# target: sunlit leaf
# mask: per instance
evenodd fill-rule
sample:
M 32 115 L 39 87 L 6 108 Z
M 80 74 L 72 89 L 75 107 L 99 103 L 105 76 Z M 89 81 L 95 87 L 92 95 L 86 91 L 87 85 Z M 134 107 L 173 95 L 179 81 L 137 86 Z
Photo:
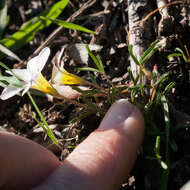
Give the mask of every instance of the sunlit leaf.
M 99 70 L 99 72 L 103 73 L 104 75 L 104 70 L 102 62 L 101 61 L 99 56 L 98 58 L 90 51 L 92 50 L 90 50 L 88 45 L 86 45 L 86 49 L 88 52 L 88 53 L 92 59 L 94 63 L 95 63 Z M 100 63 L 99 61 L 100 60 Z
M 0 5 L 0 39 L 1 37 L 3 32 L 7 24 L 7 18 L 8 20 L 7 13 L 7 5 L 6 0 L 1 0 Z
M 61 14 L 63 10 L 66 6 L 68 4 L 69 0 L 61 0 L 53 5 L 52 7 L 44 11 L 27 22 L 27 23 L 11 36 L 0 41 L 0 45 L 1 44 L 8 48 L 9 50 L 14 51 L 21 48 L 22 47 L 34 38 L 36 32 L 45 28 L 46 27 L 47 27 L 53 22 L 49 21 L 45 21 L 39 18 L 42 16 L 53 19 L 57 17 Z M 4 57 L 5 55 L 1 53 L 0 55 L 0 59 Z
M 0 51 L 7 55 L 8 56 L 20 62 L 21 61 L 22 61 L 15 53 L 11 51 L 7 48 L 4 46 L 0 44 Z
M 60 26 L 64 26 L 62 27 L 69 29 L 76 30 L 92 34 L 94 34 L 94 33 L 93 31 L 86 28 L 82 26 L 68 22 L 66 22 L 62 20 L 58 19 L 54 19 L 48 18 L 41 16 L 40 18 L 43 20 L 48 20 Z
M 89 67 L 85 67 L 83 68 L 76 68 L 76 70 L 81 71 L 89 71 L 101 73 L 102 72 L 97 69 Z

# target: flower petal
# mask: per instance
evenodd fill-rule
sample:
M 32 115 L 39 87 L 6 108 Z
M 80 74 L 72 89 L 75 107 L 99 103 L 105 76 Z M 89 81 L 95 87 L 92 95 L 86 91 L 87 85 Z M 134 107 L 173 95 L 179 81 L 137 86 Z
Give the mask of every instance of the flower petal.
M 31 72 L 33 77 L 34 77 L 41 72 L 45 65 L 49 57 L 50 53 L 50 49 L 47 47 L 43 49 L 39 54 L 39 55 L 33 58 L 29 61 L 27 65 L 27 69 Z
M 62 85 L 66 84 L 73 85 L 80 85 L 85 84 L 85 81 L 81 78 L 75 75 L 68 72 L 63 68 L 61 68 L 61 70 L 54 65 L 52 73 L 52 82 L 55 83 Z
M 2 100 L 5 100 L 11 97 L 12 97 L 18 93 L 24 88 L 22 87 L 16 87 L 11 85 L 7 85 L 9 86 L 5 87 L 0 97 Z
M 35 81 L 34 80 L 31 86 L 31 88 L 41 91 L 45 93 L 52 94 L 50 95 L 56 96 L 58 95 L 58 91 L 57 93 L 56 89 L 53 88 L 52 84 L 49 83 L 44 77 L 41 73 L 40 73 L 38 77 L 37 77 Z
M 26 82 L 27 83 L 31 81 L 32 79 L 32 77 L 30 73 L 27 69 L 12 69 L 13 73 L 17 76 L 18 76 L 19 80 L 20 78 L 21 80 Z
M 28 84 L 27 84 L 23 87 L 24 89 L 22 93 L 22 96 L 30 89 L 31 85 L 29 82 Z
M 60 95 L 68 99 L 77 99 L 80 95 L 81 94 L 77 91 L 73 89 L 72 88 L 71 86 L 61 85 L 53 84 L 53 86 L 57 91 Z

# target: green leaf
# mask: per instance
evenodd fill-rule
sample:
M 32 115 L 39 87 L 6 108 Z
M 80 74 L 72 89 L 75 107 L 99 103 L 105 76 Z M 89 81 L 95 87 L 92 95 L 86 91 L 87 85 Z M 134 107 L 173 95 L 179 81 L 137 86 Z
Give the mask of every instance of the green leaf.
M 165 80 L 166 81 L 167 80 L 170 74 L 170 72 L 166 72 L 168 73 L 165 73 L 162 75 L 160 77 L 156 82 L 154 85 L 155 86 L 160 85 L 158 84 L 163 84 Z
M 98 85 L 95 78 L 92 74 L 89 74 L 90 79 L 92 82 L 93 83 L 97 85 Z
M 7 24 L 8 17 L 7 16 L 7 5 L 6 0 L 1 0 L 0 5 L 0 39 L 1 37 L 3 32 Z
M 42 16 L 53 19 L 57 17 L 61 14 L 63 10 L 66 6 L 68 4 L 69 0 L 61 0 L 53 5 L 52 7 L 44 11 L 38 15 L 33 18 L 29 21 L 21 28 L 11 36 L 0 41 L 0 45 L 1 44 L 8 48 L 9 50 L 14 51 L 19 49 L 22 47 L 34 38 L 36 32 L 43 29 L 51 24 L 51 21 L 45 21 L 39 18 Z M 0 59 L 1 59 L 5 56 L 4 54 L 0 54 Z
M 181 53 L 182 54 L 184 54 L 183 50 L 180 48 L 175 48 L 175 51 L 177 51 Z
M 89 71 L 101 73 L 102 72 L 97 69 L 89 67 L 85 67 L 83 68 L 76 68 L 77 71 Z
M 128 70 L 129 76 L 132 81 L 134 85 L 136 85 L 134 77 L 130 67 L 128 67 Z
M 174 82 L 170 82 L 165 88 L 164 92 L 162 93 L 165 95 L 167 95 L 172 89 L 173 88 L 175 87 L 176 83 Z
M 180 52 L 182 56 L 186 63 L 189 63 L 188 59 L 184 53 L 182 49 L 178 48 L 177 48 L 174 50 Z
M 166 156 L 165 154 L 166 158 L 166 163 L 168 163 L 168 157 L 169 151 L 168 147 L 170 139 L 170 124 L 169 113 L 169 109 L 166 98 L 163 94 L 161 97 L 161 100 L 164 114 L 165 126 L 165 134 L 166 142 L 165 146 L 166 146 L 165 150 Z
M 40 18 L 43 20 L 48 20 L 60 26 L 64 26 L 62 27 L 69 29 L 76 30 L 92 34 L 94 34 L 94 31 L 88 29 L 82 26 L 68 22 L 62 21 L 64 20 L 56 19 L 46 18 L 42 16 Z
M 100 71 L 103 73 L 105 73 L 103 64 L 101 60 L 99 55 L 96 56 L 96 57 L 99 63 L 100 67 Z
M 43 129 L 44 131 L 55 144 L 62 150 L 61 146 L 60 146 L 58 141 L 54 134 L 53 133 L 53 132 L 46 121 L 43 115 L 39 109 L 36 103 L 33 98 L 29 92 L 27 92 L 27 94 L 35 109 L 41 120 L 42 121 L 40 121 L 36 119 L 38 118 L 34 117 L 35 119 Z
M 5 81 L 9 84 L 12 84 L 14 86 L 22 86 L 20 81 L 14 76 L 3 76 L 1 73 L 0 75 L 0 80 L 1 82 Z
M 178 57 L 183 55 L 180 53 L 171 53 L 173 54 L 168 55 L 168 59 L 172 57 Z
M 160 152 L 160 136 L 157 136 L 156 138 L 155 149 L 154 147 L 156 156 L 158 159 L 161 159 Z
M 131 45 L 129 45 L 128 49 L 129 53 L 133 60 L 137 65 L 141 65 L 140 64 L 138 60 L 134 54 L 133 53 L 133 46 Z
M 20 62 L 21 61 L 22 61 L 17 55 L 4 46 L 0 44 L 0 51 L 7 55 L 8 56 Z
M 167 186 L 168 186 L 168 182 L 170 167 L 170 163 L 169 150 L 170 134 L 170 126 L 169 109 L 168 104 L 165 96 L 163 94 L 161 97 L 161 101 L 163 109 L 165 124 L 165 163 L 167 167 L 163 172 L 162 174 L 162 178 L 161 189 L 164 190 L 168 189 Z
M 99 62 L 100 58 L 97 58 L 90 50 L 87 44 L 86 46 L 86 50 L 87 48 L 88 53 L 92 59 L 94 63 L 95 63 L 98 68 L 100 73 L 104 74 L 104 70 L 102 62 Z
M 142 65 L 148 61 L 148 58 L 149 60 L 151 56 L 152 58 L 152 56 L 161 46 L 156 45 L 159 43 L 159 40 L 157 40 L 153 42 L 145 52 L 144 52 L 139 61 Z

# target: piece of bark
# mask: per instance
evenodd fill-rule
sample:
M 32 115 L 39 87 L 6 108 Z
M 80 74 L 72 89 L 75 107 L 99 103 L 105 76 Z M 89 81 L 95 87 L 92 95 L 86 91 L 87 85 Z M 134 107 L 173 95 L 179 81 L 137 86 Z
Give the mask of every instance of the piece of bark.
M 186 27 L 188 27 L 190 31 L 190 4 L 184 4 L 183 8 L 182 6 L 181 15 L 183 19 L 179 22 L 183 25 L 184 29 Z
M 144 52 L 154 40 L 153 41 L 153 36 L 152 23 L 151 18 L 144 22 L 139 22 L 141 23 L 136 24 L 136 22 L 142 20 L 147 14 L 151 12 L 151 1 L 147 0 L 143 0 L 139 1 L 135 0 L 128 0 L 128 8 L 129 28 L 129 44 L 133 46 L 133 54 L 139 59 Z M 130 62 L 132 73 L 136 78 L 139 73 L 139 67 L 130 57 Z M 152 65 L 153 65 L 150 61 L 144 65 L 145 69 L 152 70 Z M 143 79 L 144 85 L 147 82 L 146 77 L 143 77 Z
M 158 36 L 168 36 L 172 34 L 174 30 L 174 17 L 169 15 L 168 8 L 169 7 L 166 7 L 162 9 L 159 9 L 159 12 L 161 16 L 161 19 L 158 25 Z M 158 9 L 160 7 L 166 6 L 168 3 L 168 1 L 166 0 L 157 0 L 157 5 Z

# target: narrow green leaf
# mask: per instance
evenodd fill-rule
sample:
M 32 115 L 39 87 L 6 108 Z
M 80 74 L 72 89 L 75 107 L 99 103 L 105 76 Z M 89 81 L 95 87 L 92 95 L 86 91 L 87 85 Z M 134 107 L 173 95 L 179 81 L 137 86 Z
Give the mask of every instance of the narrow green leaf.
M 175 51 L 177 51 L 181 53 L 182 54 L 184 54 L 183 50 L 180 48 L 175 48 Z
M 44 11 L 30 20 L 21 28 L 11 36 L 0 41 L 0 45 L 1 44 L 9 49 L 9 50 L 14 51 L 21 48 L 22 47 L 34 38 L 36 32 L 43 29 L 51 24 L 51 21 L 45 21 L 39 18 L 42 16 L 53 19 L 57 17 L 61 14 L 63 10 L 66 6 L 68 4 L 69 0 L 61 0 L 53 5 L 52 7 Z M 0 59 L 2 59 L 5 55 L 1 53 L 0 55 Z
M 164 114 L 165 126 L 165 162 L 167 166 L 167 169 L 163 171 L 162 175 L 162 179 L 161 190 L 167 190 L 168 188 L 169 169 L 170 162 L 169 157 L 169 150 L 170 134 L 170 124 L 169 113 L 169 109 L 166 98 L 163 94 L 161 97 L 161 101 L 163 109 Z
M 128 67 L 128 70 L 129 76 L 135 86 L 135 80 L 132 72 L 130 67 Z
M 101 63 L 99 63 L 98 59 L 96 57 L 90 50 L 88 45 L 86 45 L 86 50 L 87 48 L 88 53 L 92 59 L 94 63 L 95 63 L 98 68 L 100 73 L 102 73 L 102 70 Z M 103 74 L 104 74 L 104 73 L 103 72 Z
M 0 80 L 1 82 L 6 81 L 8 84 L 12 84 L 14 86 L 21 86 L 21 82 L 14 76 L 4 76 L 0 74 Z
M 96 57 L 99 63 L 100 67 L 100 71 L 103 73 L 105 73 L 104 67 L 99 55 L 96 56 Z
M 165 80 L 167 80 L 170 74 L 170 72 L 166 72 L 168 73 L 165 73 L 162 75 L 160 77 L 156 82 L 154 85 L 155 86 L 160 85 L 158 84 L 164 83 Z
M 155 47 L 143 58 L 140 62 L 141 65 L 143 65 L 148 62 L 148 61 L 153 55 L 161 46 L 156 46 L 158 47 Z
M 7 18 L 8 20 L 7 13 L 7 5 L 6 0 L 1 0 L 0 5 L 0 39 L 1 37 L 3 32 L 7 24 Z
M 173 53 L 168 55 L 168 59 L 172 57 L 178 57 L 183 55 L 180 53 Z
M 141 65 L 140 64 L 138 60 L 134 54 L 133 53 L 133 46 L 131 45 L 129 45 L 128 49 L 129 53 L 133 60 L 137 65 Z
M 155 149 L 155 153 L 157 158 L 160 159 L 161 159 L 160 152 L 160 136 L 157 136 L 156 138 Z
M 142 63 L 145 58 L 153 51 L 153 48 L 154 50 L 156 46 L 159 42 L 159 40 L 155 40 L 143 54 L 140 59 L 139 62 Z
M 163 108 L 164 116 L 165 123 L 166 127 L 165 125 L 166 139 L 166 152 L 168 153 L 169 135 L 170 137 L 170 126 L 169 113 L 169 109 L 166 99 L 167 98 L 163 95 L 162 94 L 161 100 Z
M 82 26 L 68 22 L 66 22 L 62 20 L 58 19 L 54 19 L 48 18 L 41 16 L 40 18 L 43 20 L 48 20 L 58 25 L 68 29 L 76 30 L 92 34 L 94 34 L 94 33 L 93 31 L 86 28 Z
M 33 98 L 29 92 L 27 92 L 27 94 L 33 105 L 35 109 L 41 120 L 43 121 L 41 122 L 42 121 L 37 122 L 42 126 L 43 126 L 42 128 L 44 129 L 46 133 L 55 144 L 61 149 L 62 149 L 59 144 L 58 140 L 57 139 L 54 135 L 51 129 L 43 116 L 43 115 L 39 109 L 36 103 Z M 43 123 L 42 125 L 42 122 L 44 122 Z
M 22 61 L 15 53 L 11 51 L 7 48 L 4 46 L 0 44 L 0 51 L 7 55 L 8 56 L 20 62 L 21 61 Z
M 92 74 L 89 74 L 90 79 L 92 82 L 93 83 L 97 85 L 98 85 L 95 78 Z
M 3 63 L 1 62 L 0 61 L 0 66 L 12 73 L 13 76 L 19 80 L 17 81 L 20 81 L 19 77 L 7 66 Z
M 165 88 L 164 92 L 162 93 L 165 95 L 167 95 L 172 89 L 173 88 L 175 87 L 176 83 L 174 82 L 170 82 Z
M 102 72 L 94 68 L 89 67 L 85 67 L 83 68 L 76 68 L 77 71 L 89 71 L 101 73 Z

